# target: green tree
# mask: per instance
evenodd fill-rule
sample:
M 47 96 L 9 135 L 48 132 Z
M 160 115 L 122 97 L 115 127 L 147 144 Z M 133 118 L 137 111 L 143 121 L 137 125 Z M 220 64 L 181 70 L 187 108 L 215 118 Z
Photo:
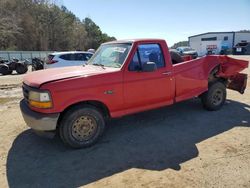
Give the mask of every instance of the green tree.
M 87 34 L 86 47 L 89 48 L 94 48 L 94 49 L 98 48 L 100 44 L 105 42 L 110 41 L 116 40 L 116 38 L 115 37 L 111 37 L 107 35 L 108 34 L 102 32 L 99 26 L 94 23 L 91 19 L 87 17 L 83 21 L 83 25 L 84 23 Z
M 173 49 L 175 49 L 182 46 L 189 46 L 189 42 L 187 41 L 181 41 L 176 43 L 172 46 L 170 47 Z
M 53 3 L 56 0 L 0 0 L 0 50 L 5 50 L 9 49 L 18 50 L 48 50 L 52 51 L 73 50 L 85 50 L 91 48 L 97 48 L 101 43 L 116 39 L 102 32 L 99 26 L 94 23 L 90 18 L 87 18 L 82 21 L 78 18 L 64 6 L 60 7 Z

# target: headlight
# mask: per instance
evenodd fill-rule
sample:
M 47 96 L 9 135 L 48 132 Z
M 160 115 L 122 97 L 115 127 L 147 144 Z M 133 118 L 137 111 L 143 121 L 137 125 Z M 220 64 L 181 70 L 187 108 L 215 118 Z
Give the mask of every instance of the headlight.
M 50 108 L 52 107 L 52 103 L 49 92 L 42 91 L 40 92 L 34 91 L 30 91 L 29 94 L 29 104 L 34 107 L 39 108 Z

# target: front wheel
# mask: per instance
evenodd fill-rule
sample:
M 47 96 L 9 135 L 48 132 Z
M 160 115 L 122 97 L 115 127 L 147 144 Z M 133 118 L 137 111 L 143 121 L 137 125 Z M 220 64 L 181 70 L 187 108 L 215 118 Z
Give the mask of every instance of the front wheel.
M 103 116 L 99 111 L 99 110 L 92 106 L 88 105 L 80 105 L 74 107 L 68 111 L 63 115 L 63 117 L 60 122 L 59 129 L 60 136 L 63 142 L 67 145 L 73 148 L 81 148 L 88 147 L 92 145 L 97 142 L 98 138 L 99 139 L 103 132 L 105 127 L 105 122 Z
M 203 94 L 202 93 L 201 100 L 204 108 L 210 111 L 214 111 L 218 110 L 224 105 L 226 98 L 226 86 L 221 82 L 215 82 L 209 85 L 208 91 Z

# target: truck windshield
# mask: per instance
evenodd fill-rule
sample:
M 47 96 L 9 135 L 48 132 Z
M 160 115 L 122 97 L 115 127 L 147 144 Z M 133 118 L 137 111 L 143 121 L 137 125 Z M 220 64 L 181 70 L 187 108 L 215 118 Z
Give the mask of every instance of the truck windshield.
M 123 64 L 131 48 L 132 44 L 130 43 L 120 43 L 114 44 L 116 43 L 112 44 L 107 44 L 101 45 L 97 51 L 89 61 L 88 64 L 93 65 L 107 67 L 120 68 Z

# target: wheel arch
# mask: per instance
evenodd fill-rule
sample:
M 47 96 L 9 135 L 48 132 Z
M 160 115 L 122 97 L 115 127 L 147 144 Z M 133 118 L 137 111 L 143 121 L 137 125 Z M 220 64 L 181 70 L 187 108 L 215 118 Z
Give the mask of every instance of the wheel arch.
M 218 65 L 213 66 L 210 70 L 208 74 L 208 85 L 217 81 L 219 81 L 225 84 L 226 86 L 227 80 L 228 79 L 223 78 L 218 76 L 219 71 L 220 73 L 221 68 L 220 64 L 216 64 Z
M 108 118 L 107 119 L 111 117 L 110 115 L 110 111 L 108 107 L 102 102 L 95 100 L 85 100 L 87 101 L 83 101 L 72 104 L 64 109 L 62 113 L 61 111 L 58 121 L 57 126 L 58 127 L 63 116 L 66 112 L 73 108 L 77 106 L 81 106 L 88 105 L 92 106 L 98 109 L 104 116 L 104 118 Z

